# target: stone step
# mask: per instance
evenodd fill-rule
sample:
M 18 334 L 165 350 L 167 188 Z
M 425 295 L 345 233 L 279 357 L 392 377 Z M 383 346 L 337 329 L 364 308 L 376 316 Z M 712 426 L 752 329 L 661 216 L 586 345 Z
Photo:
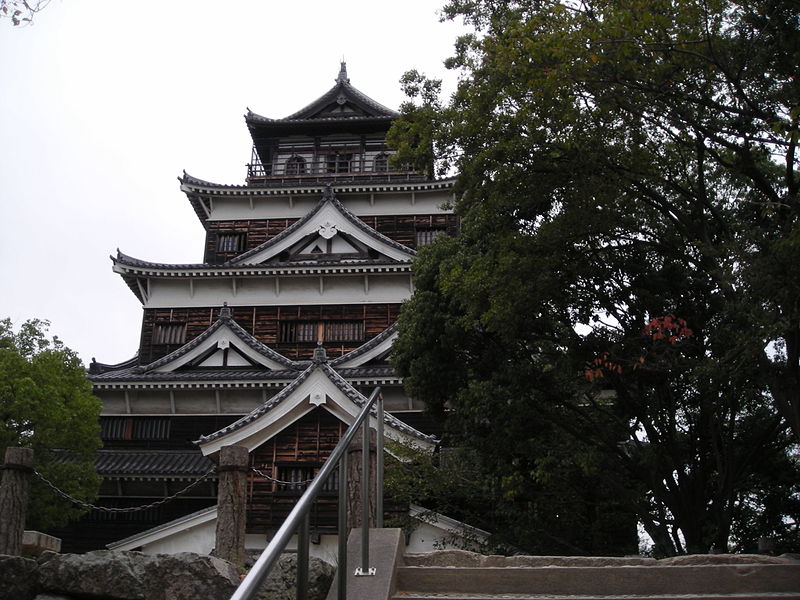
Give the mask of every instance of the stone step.
M 573 600 L 588 598 L 624 598 L 628 600 L 635 598 L 731 598 L 748 599 L 765 598 L 800 599 L 800 561 L 793 564 L 717 564 L 711 565 L 586 567 L 582 566 L 514 567 L 401 567 L 397 569 L 397 598 L 407 600 L 418 598 L 447 598 L 451 600 L 487 597 L 494 598 L 562 598 Z
M 541 595 L 519 594 L 458 594 L 397 592 L 390 600 L 800 600 L 800 594 L 796 593 L 724 594 L 708 594 L 674 595 L 663 594 L 647 595 L 595 595 L 591 596 L 575 595 Z

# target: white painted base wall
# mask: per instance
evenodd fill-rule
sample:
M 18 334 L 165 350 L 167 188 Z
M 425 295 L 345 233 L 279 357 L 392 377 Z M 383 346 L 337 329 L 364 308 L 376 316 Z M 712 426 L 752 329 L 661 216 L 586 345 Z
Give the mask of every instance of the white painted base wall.
M 215 545 L 215 531 L 216 521 L 213 519 L 184 529 L 167 531 L 163 537 L 150 536 L 138 542 L 135 538 L 123 545 L 113 548 L 117 550 L 137 550 L 149 555 L 160 554 L 174 554 L 182 552 L 194 552 L 200 554 L 210 554 Z M 430 523 L 422 523 L 411 535 L 408 541 L 406 551 L 410 553 L 422 553 L 442 549 L 453 548 L 457 546 L 446 542 L 454 535 L 449 531 Z M 336 535 L 321 535 L 319 543 L 310 544 L 310 555 L 332 564 L 337 564 L 338 540 Z M 247 534 L 245 542 L 246 550 L 264 550 L 268 541 L 265 535 Z M 296 535 L 290 541 L 287 547 L 287 551 L 296 551 L 297 543 Z

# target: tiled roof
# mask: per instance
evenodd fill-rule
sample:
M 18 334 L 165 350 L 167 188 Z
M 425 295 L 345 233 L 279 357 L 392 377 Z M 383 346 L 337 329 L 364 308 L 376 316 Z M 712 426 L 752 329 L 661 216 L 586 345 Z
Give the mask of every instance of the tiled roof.
M 98 474 L 106 477 L 121 476 L 129 477 L 144 476 L 176 476 L 187 477 L 204 475 L 216 464 L 198 451 L 148 451 L 126 450 L 99 450 L 95 460 L 95 468 Z
M 269 270 L 274 271 L 283 269 L 289 271 L 300 268 L 351 267 L 374 267 L 404 265 L 408 263 L 387 257 L 375 258 L 339 258 L 331 259 L 324 256 L 319 259 L 310 259 L 301 261 L 283 262 L 272 262 L 268 265 L 241 265 L 231 261 L 220 264 L 200 263 L 156 263 L 135 258 L 118 251 L 117 257 L 110 257 L 114 263 L 129 267 L 154 270 L 175 270 L 209 271 L 208 275 L 213 275 L 217 271 L 224 271 L 235 269 L 251 271 L 255 269 Z M 256 250 L 263 250 L 267 243 L 247 252 L 248 256 Z M 393 247 L 400 247 L 410 250 L 410 249 L 392 240 Z M 241 254 L 237 259 L 245 256 Z
M 253 422 L 277 406 L 287 398 L 317 369 L 322 370 L 328 378 L 341 392 L 358 406 L 362 408 L 368 399 L 351 385 L 326 362 L 312 364 L 291 383 L 279 393 L 262 405 L 237 421 L 211 434 L 202 437 L 196 442 L 200 444 L 212 441 L 220 438 Z M 432 436 L 426 435 L 407 425 L 390 414 L 385 412 L 385 421 L 387 425 L 410 436 L 432 443 L 436 441 Z M 371 414 L 376 415 L 374 406 Z
M 99 363 L 93 357 L 88 369 L 88 373 L 91 375 L 98 375 L 110 371 L 121 371 L 138 365 L 138 352 L 133 357 L 120 363 L 112 364 Z
M 170 372 L 156 372 L 142 373 L 133 369 L 127 369 L 90 376 L 91 381 L 99 383 L 121 381 L 154 382 L 205 381 L 230 381 L 247 380 L 260 381 L 293 379 L 299 373 L 295 370 L 278 370 L 274 371 L 266 370 L 227 368 L 212 368 L 214 369 Z
M 261 116 L 249 110 L 245 117 L 248 124 L 262 123 L 267 124 L 273 123 L 302 122 L 312 118 L 316 121 L 324 120 L 328 121 L 343 120 L 391 120 L 399 116 L 399 113 L 377 102 L 350 84 L 346 69 L 346 64 L 342 61 L 335 85 L 321 96 L 300 110 L 282 119 L 273 119 Z M 373 114 L 361 115 L 347 115 L 327 117 L 320 119 L 316 114 L 335 100 L 342 104 L 349 101 L 358 106 L 366 112 Z
M 154 382 L 202 382 L 261 381 L 271 381 L 292 380 L 298 376 L 298 370 L 265 370 L 230 368 L 213 368 L 204 370 L 200 369 L 189 371 L 167 372 L 154 372 L 142 373 L 133 369 L 124 369 L 117 371 L 110 371 L 97 374 L 90 374 L 90 380 L 95 383 L 130 382 L 145 383 Z M 396 370 L 389 366 L 371 367 L 363 366 L 350 368 L 340 368 L 336 370 L 346 379 L 367 378 L 376 378 L 395 379 L 399 377 Z
M 240 419 L 229 425 L 209 435 L 201 436 L 197 443 L 202 443 L 216 439 L 243 427 L 248 424 L 254 421 L 287 398 L 300 384 L 308 378 L 316 366 L 312 364 L 295 378 L 291 383 L 265 403 Z
M 349 398 L 360 407 L 364 406 L 368 399 L 351 385 L 335 370 L 327 363 L 322 363 L 319 366 L 328 376 L 331 381 Z M 393 428 L 413 437 L 432 443 L 436 443 L 436 439 L 432 436 L 425 435 L 388 413 L 384 413 L 384 421 Z M 371 413 L 373 415 L 377 415 L 377 409 L 373 406 Z
M 201 179 L 184 172 L 183 176 L 178 178 L 181 184 L 220 191 L 217 195 L 229 196 L 256 195 L 307 194 L 323 193 L 325 184 L 332 184 L 339 192 L 396 191 L 450 188 L 454 183 L 456 178 L 430 179 L 416 173 L 395 174 L 391 173 L 356 173 L 319 176 L 309 175 L 295 179 L 269 181 L 268 186 L 255 186 L 248 184 L 220 184 Z M 204 215 L 197 213 L 201 220 L 205 219 Z

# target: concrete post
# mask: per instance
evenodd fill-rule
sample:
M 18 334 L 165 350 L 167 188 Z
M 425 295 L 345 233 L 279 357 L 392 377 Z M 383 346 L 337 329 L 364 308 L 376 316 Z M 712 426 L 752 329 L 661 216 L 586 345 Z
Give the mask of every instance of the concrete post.
M 7 447 L 5 455 L 5 459 L 0 487 L 0 554 L 20 556 L 22 549 L 22 542 L 25 524 L 31 475 L 33 471 L 33 450 L 28 448 Z
M 220 449 L 218 471 L 218 514 L 216 526 L 216 555 L 240 567 L 244 566 L 245 552 L 247 473 L 249 468 L 249 450 L 243 446 L 225 446 Z
M 362 479 L 363 457 L 361 435 L 357 435 L 358 439 L 351 444 L 348 449 L 347 467 L 348 471 L 348 489 L 347 493 L 348 499 L 348 529 L 359 528 L 363 526 L 363 504 L 361 484 Z M 371 485 L 369 491 L 369 522 L 366 527 L 375 527 L 375 505 L 376 499 L 374 485 Z M 369 461 L 370 467 L 369 480 L 374 483 L 376 476 L 375 447 L 374 438 L 370 444 L 370 456 Z M 374 431 L 370 431 L 371 437 L 374 437 Z

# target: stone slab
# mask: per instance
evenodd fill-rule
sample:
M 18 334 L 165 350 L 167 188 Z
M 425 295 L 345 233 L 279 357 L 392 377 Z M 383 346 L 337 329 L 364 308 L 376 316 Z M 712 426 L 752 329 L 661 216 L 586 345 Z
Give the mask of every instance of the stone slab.
M 39 556 L 45 552 L 60 552 L 62 539 L 33 530 L 26 530 L 23 532 L 22 545 L 22 553 L 26 556 Z
M 347 600 L 389 600 L 395 590 L 397 568 L 402 564 L 402 554 L 404 547 L 404 537 L 400 528 L 369 529 L 369 553 L 370 567 L 375 567 L 375 576 L 355 576 L 355 569 L 361 566 L 361 528 L 351 530 L 348 538 L 347 551 Z M 326 600 L 338 600 L 338 581 L 335 577 Z M 337 569 L 337 578 L 341 575 Z

